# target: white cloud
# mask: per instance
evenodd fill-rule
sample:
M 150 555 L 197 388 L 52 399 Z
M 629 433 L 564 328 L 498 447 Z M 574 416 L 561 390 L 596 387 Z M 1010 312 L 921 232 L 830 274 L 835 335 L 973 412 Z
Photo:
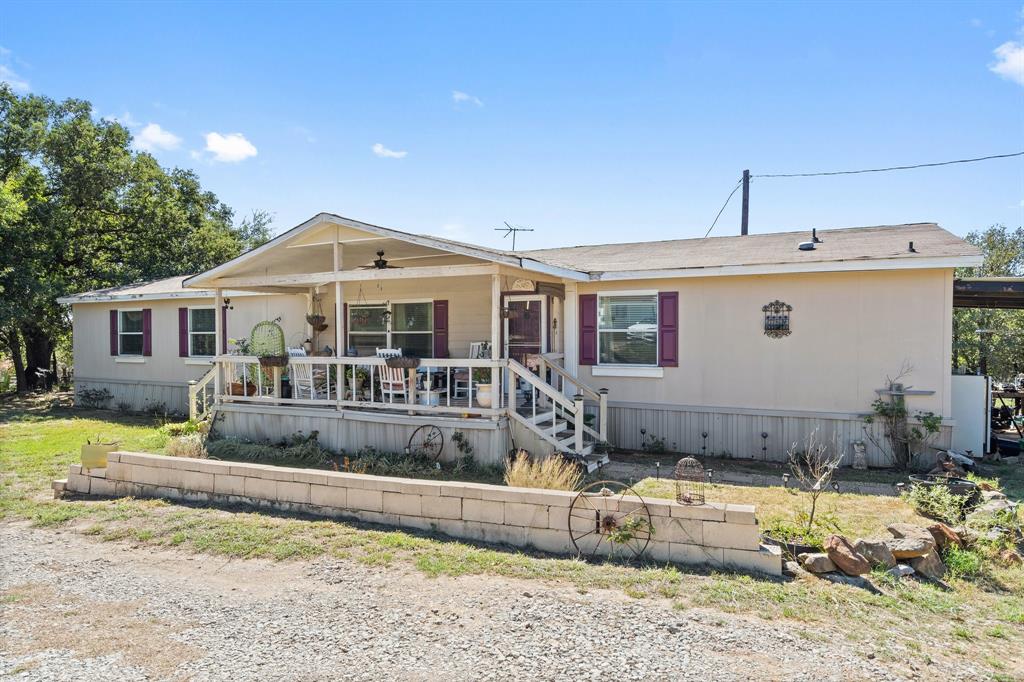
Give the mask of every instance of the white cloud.
M 994 50 L 996 61 L 989 66 L 990 70 L 1005 79 L 1024 85 L 1024 44 L 1012 41 L 1007 41 Z
M 403 158 L 407 155 L 407 151 L 398 151 L 387 148 L 382 143 L 377 143 L 373 145 L 372 150 L 375 155 L 382 158 L 394 158 L 398 159 Z
M 135 137 L 135 145 L 140 149 L 147 151 L 152 151 L 157 149 L 164 150 L 172 150 L 178 148 L 182 140 L 176 135 L 162 128 L 159 124 L 153 123 L 148 123 Z
M 128 128 L 134 128 L 140 126 L 142 123 L 135 119 L 130 112 L 125 111 L 121 116 L 113 115 L 104 116 L 103 120 L 110 122 L 116 122 Z
M 30 90 L 30 85 L 28 81 L 19 75 L 12 69 L 6 65 L 0 64 L 0 81 L 9 85 L 11 89 L 17 92 L 26 92 Z
M 478 107 L 483 107 L 484 105 L 482 101 L 477 97 L 461 91 L 455 90 L 452 93 L 453 102 L 457 104 L 466 103 L 471 103 Z
M 206 144 L 205 150 L 213 155 L 212 160 L 220 162 L 231 163 L 239 162 L 257 155 L 257 148 L 240 133 L 229 133 L 224 135 L 214 132 L 205 134 Z
M 973 27 L 978 28 L 982 27 L 984 25 L 982 20 L 978 18 L 972 18 L 970 21 L 970 25 Z

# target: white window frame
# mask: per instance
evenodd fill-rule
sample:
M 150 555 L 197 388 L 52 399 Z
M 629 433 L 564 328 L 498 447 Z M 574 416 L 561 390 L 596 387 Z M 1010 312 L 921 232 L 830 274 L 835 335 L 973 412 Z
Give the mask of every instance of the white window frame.
M 192 339 L 193 335 L 214 335 L 214 348 L 216 348 L 216 337 L 217 331 L 216 310 L 215 306 L 196 305 L 188 307 L 188 318 L 187 322 L 188 334 L 188 358 L 211 359 L 214 355 L 197 355 L 193 353 Z M 192 312 L 195 310 L 213 310 L 215 314 L 214 317 L 214 329 L 211 331 L 193 331 L 192 326 Z
M 608 368 L 637 369 L 648 368 L 660 368 L 659 362 L 660 354 L 660 313 L 658 303 L 658 290 L 619 290 L 615 291 L 597 292 L 595 327 L 597 336 L 596 355 L 597 366 Z M 625 296 L 653 296 L 655 300 L 655 356 L 653 364 L 613 363 L 601 363 L 601 346 L 602 332 L 628 332 L 628 329 L 601 329 L 600 318 L 601 302 L 603 298 L 615 298 Z
M 421 303 L 434 304 L 434 299 L 393 299 L 382 301 L 361 301 L 357 303 L 349 301 L 345 332 L 346 332 L 346 348 L 351 347 L 351 336 L 372 336 L 385 334 L 385 348 L 394 348 L 392 333 L 429 335 L 431 339 L 431 357 L 433 354 L 433 343 L 435 331 L 435 322 L 432 317 L 432 323 L 429 331 L 413 331 L 399 330 L 395 332 L 392 327 L 394 316 L 393 305 L 398 304 L 408 304 Z M 388 314 L 385 331 L 359 332 L 353 332 L 351 322 L 353 309 L 362 307 L 376 307 L 385 308 Z
M 142 308 L 126 308 L 124 309 L 118 309 L 117 321 L 118 351 L 117 357 L 122 358 L 143 358 L 145 349 L 145 323 L 144 312 Z M 133 332 L 123 331 L 122 313 L 138 312 L 143 314 L 142 329 L 138 332 Z M 142 346 L 139 353 L 125 353 L 122 348 L 122 335 L 139 336 L 142 341 Z

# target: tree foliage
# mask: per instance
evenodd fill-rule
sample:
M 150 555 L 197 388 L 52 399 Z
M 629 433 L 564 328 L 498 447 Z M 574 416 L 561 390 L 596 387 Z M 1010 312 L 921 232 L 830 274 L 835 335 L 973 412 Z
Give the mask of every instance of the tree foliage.
M 234 226 L 232 210 L 203 188 L 193 171 L 162 168 L 150 154 L 131 150 L 131 133 L 117 122 L 95 119 L 90 103 L 73 98 L 60 102 L 38 95 L 17 96 L 7 85 L 0 84 L 0 341 L 13 357 L 20 390 L 26 388 L 38 371 L 52 366 L 57 344 L 68 337 L 69 317 L 55 299 L 74 292 L 203 271 L 267 240 L 269 217 L 260 212 Z
M 954 310 L 953 349 L 953 367 L 973 374 L 980 371 L 983 364 L 987 364 L 987 373 L 999 379 L 1011 378 L 1024 371 L 1024 311 L 986 309 L 958 308 Z M 985 259 L 981 267 L 958 269 L 957 277 L 1024 277 L 1024 226 L 1012 230 L 1002 225 L 994 225 L 985 230 L 968 233 L 965 240 L 980 247 Z M 992 332 L 979 334 L 978 330 L 989 330 Z

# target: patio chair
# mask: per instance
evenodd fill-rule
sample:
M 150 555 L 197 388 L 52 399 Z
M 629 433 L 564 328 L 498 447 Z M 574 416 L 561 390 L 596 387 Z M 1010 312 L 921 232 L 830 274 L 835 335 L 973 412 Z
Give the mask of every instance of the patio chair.
M 470 394 L 471 382 L 470 380 L 471 372 L 469 368 L 461 368 L 453 372 L 453 396 L 458 397 Z M 469 359 L 491 358 L 491 353 L 490 342 L 486 341 L 470 343 Z
M 404 402 L 409 403 L 409 391 L 406 370 L 399 368 L 392 368 L 382 364 L 379 368 L 379 383 L 383 398 L 387 399 L 389 403 L 395 403 L 395 395 L 401 395 Z M 402 349 L 376 348 L 376 356 L 381 358 L 402 357 Z
M 289 363 L 289 374 L 293 397 L 297 398 L 320 399 L 328 398 L 324 391 L 317 387 L 312 365 L 304 363 Z M 287 348 L 289 357 L 307 357 L 307 354 L 303 348 Z

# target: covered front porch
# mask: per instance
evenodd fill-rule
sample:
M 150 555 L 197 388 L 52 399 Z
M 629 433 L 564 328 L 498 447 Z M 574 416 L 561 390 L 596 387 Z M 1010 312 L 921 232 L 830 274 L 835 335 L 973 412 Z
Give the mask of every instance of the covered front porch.
M 252 252 L 186 282 L 186 286 L 213 289 L 216 299 L 216 353 L 214 369 L 192 389 L 197 407 L 223 405 L 346 411 L 380 416 L 426 416 L 457 420 L 510 419 L 557 451 L 584 453 L 605 439 L 607 396 L 577 382 L 573 368 L 576 322 L 572 295 L 579 273 L 559 272 L 537 263 L 534 270 L 514 255 L 378 228 L 331 216 L 320 216 Z M 232 323 L 232 304 L 224 290 L 272 293 L 264 321 L 279 329 L 284 341 L 283 357 L 271 359 L 253 354 L 251 332 Z

